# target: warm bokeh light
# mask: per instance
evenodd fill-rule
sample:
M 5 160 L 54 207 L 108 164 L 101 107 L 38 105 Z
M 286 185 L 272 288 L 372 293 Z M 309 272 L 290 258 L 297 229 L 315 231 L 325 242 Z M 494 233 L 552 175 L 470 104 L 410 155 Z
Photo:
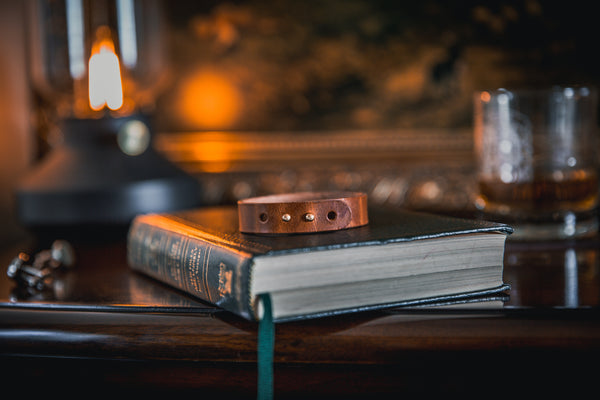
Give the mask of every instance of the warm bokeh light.
M 215 71 L 199 70 L 181 83 L 178 110 L 182 119 L 188 124 L 196 128 L 203 128 L 216 129 L 229 128 L 237 119 L 242 107 L 242 97 L 238 88 L 225 75 Z
M 193 146 L 193 154 L 197 159 L 202 160 L 202 167 L 204 171 L 214 173 L 227 171 L 231 165 L 233 154 L 236 150 L 233 145 L 225 140 L 217 133 L 210 135 L 214 137 L 214 140 L 208 140 L 200 146 Z
M 115 53 L 113 41 L 107 38 L 104 38 L 93 46 L 92 54 L 89 61 L 89 103 L 91 108 L 95 111 L 101 110 L 105 106 L 112 110 L 117 110 L 123 106 L 123 90 L 118 56 Z

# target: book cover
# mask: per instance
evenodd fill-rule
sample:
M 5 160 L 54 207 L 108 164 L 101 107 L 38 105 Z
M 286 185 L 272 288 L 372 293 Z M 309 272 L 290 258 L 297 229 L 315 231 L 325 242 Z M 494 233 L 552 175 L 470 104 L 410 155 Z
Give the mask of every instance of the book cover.
M 362 227 L 315 234 L 275 235 L 255 235 L 239 233 L 237 210 L 233 205 L 197 209 L 168 214 L 150 214 L 137 216 L 132 223 L 128 237 L 128 262 L 131 268 L 215 305 L 251 320 L 259 318 L 260 308 L 256 301 L 260 293 L 270 293 L 273 299 L 275 320 L 297 319 L 402 305 L 416 305 L 431 302 L 448 301 L 507 290 L 502 278 L 504 243 L 507 234 L 513 232 L 509 226 L 484 221 L 461 219 L 416 212 L 370 212 L 370 223 Z

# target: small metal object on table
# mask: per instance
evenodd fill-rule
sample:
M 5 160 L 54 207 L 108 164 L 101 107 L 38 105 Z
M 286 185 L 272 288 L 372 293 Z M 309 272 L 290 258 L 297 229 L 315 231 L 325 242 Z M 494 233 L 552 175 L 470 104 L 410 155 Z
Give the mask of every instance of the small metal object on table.
M 11 261 L 7 269 L 7 276 L 15 281 L 20 285 L 37 290 L 43 290 L 53 283 L 54 274 L 61 268 L 71 268 L 75 262 L 75 255 L 72 246 L 67 242 L 63 240 L 55 240 L 50 249 L 40 251 L 32 259 L 27 253 L 21 253 Z

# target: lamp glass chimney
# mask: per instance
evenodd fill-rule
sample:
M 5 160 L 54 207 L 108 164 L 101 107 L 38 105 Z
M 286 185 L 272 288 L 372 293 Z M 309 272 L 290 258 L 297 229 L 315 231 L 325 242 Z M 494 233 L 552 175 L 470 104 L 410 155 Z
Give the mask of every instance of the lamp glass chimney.
M 54 106 L 59 118 L 99 118 L 107 115 L 119 117 L 141 112 L 146 113 L 153 108 L 155 99 L 162 86 L 166 70 L 163 60 L 162 14 L 158 0 L 37 0 L 32 8 L 32 40 L 31 67 L 34 86 L 43 99 Z

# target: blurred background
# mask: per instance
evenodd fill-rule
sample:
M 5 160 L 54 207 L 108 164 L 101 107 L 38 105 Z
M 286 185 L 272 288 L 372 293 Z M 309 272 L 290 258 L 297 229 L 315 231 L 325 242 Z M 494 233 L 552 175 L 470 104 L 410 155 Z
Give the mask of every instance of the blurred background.
M 152 107 L 155 134 L 153 144 L 159 152 L 202 182 L 202 204 L 228 204 L 248 196 L 300 190 L 360 190 L 368 193 L 371 205 L 403 207 L 456 214 L 470 214 L 475 186 L 472 155 L 472 92 L 501 87 L 529 87 L 562 84 L 598 85 L 600 66 L 596 54 L 597 28 L 593 2 L 556 3 L 531 0 L 512 1 L 408 2 L 352 0 L 308 1 L 173 1 L 161 3 L 166 60 L 161 79 L 162 92 Z M 0 242 L 14 240 L 23 231 L 15 216 L 13 190 L 22 175 L 46 155 L 61 138 L 53 108 L 30 82 L 31 61 L 28 55 L 27 2 L 0 1 L 0 160 L 1 182 L 0 217 L 4 222 Z

